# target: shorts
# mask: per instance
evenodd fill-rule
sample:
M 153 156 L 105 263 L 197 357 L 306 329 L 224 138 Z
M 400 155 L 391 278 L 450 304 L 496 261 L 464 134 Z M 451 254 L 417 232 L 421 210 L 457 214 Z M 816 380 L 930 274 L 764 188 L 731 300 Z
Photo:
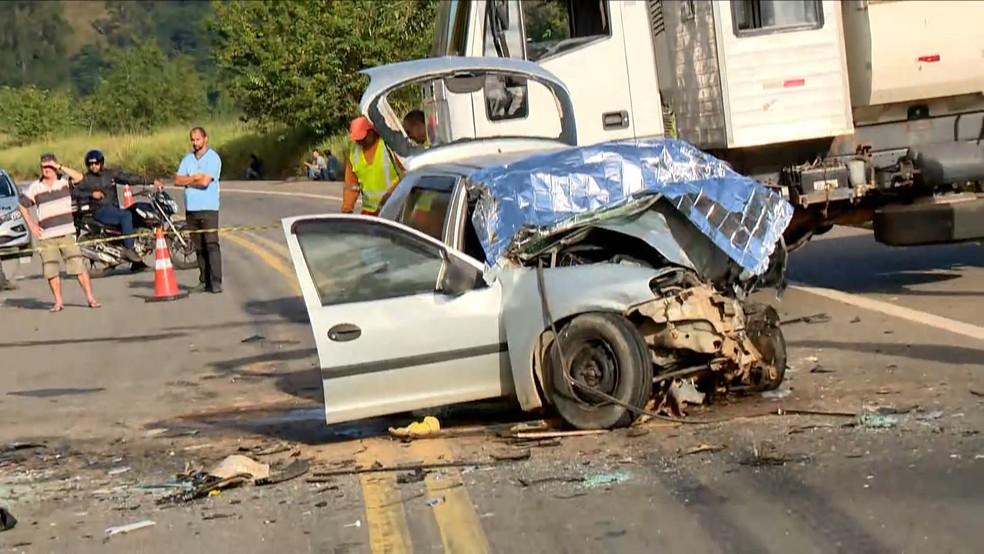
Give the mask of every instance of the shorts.
M 76 276 L 82 274 L 85 270 L 81 251 L 73 236 L 67 235 L 65 236 L 39 240 L 39 247 L 43 249 L 39 253 L 42 263 L 44 277 L 49 280 L 59 276 L 60 270 L 60 261 L 64 259 L 66 272 L 69 276 Z

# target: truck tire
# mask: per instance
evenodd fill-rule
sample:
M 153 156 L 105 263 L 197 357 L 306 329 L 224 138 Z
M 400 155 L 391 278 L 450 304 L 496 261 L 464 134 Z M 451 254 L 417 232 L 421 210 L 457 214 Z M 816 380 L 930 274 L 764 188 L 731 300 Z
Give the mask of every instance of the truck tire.
M 635 419 L 635 413 L 623 406 L 608 401 L 580 387 L 573 386 L 567 377 L 604 393 L 628 405 L 643 408 L 652 393 L 653 370 L 647 345 L 636 327 L 622 315 L 605 313 L 589 313 L 574 317 L 559 333 L 559 337 L 551 345 L 545 370 L 546 389 L 552 403 L 560 416 L 573 427 L 586 430 L 603 429 L 628 425 Z M 561 350 L 569 368 L 561 363 Z

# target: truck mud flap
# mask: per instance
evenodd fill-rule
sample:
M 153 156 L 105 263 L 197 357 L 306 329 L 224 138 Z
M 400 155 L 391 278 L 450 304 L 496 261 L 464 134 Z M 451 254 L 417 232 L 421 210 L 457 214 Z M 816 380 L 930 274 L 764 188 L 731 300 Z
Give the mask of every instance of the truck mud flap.
M 875 212 L 873 223 L 875 237 L 878 242 L 892 246 L 914 246 L 940 244 L 979 240 L 984 240 L 984 196 L 974 199 L 950 202 L 931 203 L 884 207 Z

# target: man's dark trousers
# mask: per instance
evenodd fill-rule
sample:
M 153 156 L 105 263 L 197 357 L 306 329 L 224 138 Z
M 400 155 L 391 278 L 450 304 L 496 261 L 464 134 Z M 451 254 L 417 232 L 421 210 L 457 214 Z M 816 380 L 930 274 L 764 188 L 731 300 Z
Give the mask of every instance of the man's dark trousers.
M 205 233 L 193 233 L 191 237 L 196 253 L 200 273 L 198 281 L 212 289 L 221 288 L 222 282 L 221 254 L 218 236 L 218 232 L 213 230 Z M 219 212 L 214 210 L 205 210 L 201 211 L 187 211 L 186 216 L 187 230 L 192 231 L 203 229 L 217 229 L 219 222 Z
M 124 235 L 128 235 L 133 233 L 133 226 L 132 213 L 126 210 L 112 206 L 106 206 L 98 209 L 95 213 L 95 219 L 100 222 L 107 225 L 118 226 Z M 122 240 L 124 248 L 133 249 L 135 241 L 131 238 Z

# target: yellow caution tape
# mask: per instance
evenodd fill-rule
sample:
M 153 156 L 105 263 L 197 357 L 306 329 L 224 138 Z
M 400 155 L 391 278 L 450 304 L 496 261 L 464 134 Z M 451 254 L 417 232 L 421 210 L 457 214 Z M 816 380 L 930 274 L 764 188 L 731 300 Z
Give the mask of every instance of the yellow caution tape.
M 254 231 L 275 229 L 280 227 L 279 222 L 274 224 L 229 226 L 205 229 L 187 230 L 179 231 L 182 236 L 197 234 L 214 232 L 221 233 Z M 79 246 L 86 246 L 121 241 L 125 239 L 147 237 L 152 237 L 156 235 L 156 231 L 143 231 L 141 232 L 87 240 L 75 242 Z M 62 248 L 58 245 L 40 246 L 24 249 L 12 248 L 0 249 L 0 255 L 13 254 L 25 254 L 39 252 L 45 250 L 52 250 Z

